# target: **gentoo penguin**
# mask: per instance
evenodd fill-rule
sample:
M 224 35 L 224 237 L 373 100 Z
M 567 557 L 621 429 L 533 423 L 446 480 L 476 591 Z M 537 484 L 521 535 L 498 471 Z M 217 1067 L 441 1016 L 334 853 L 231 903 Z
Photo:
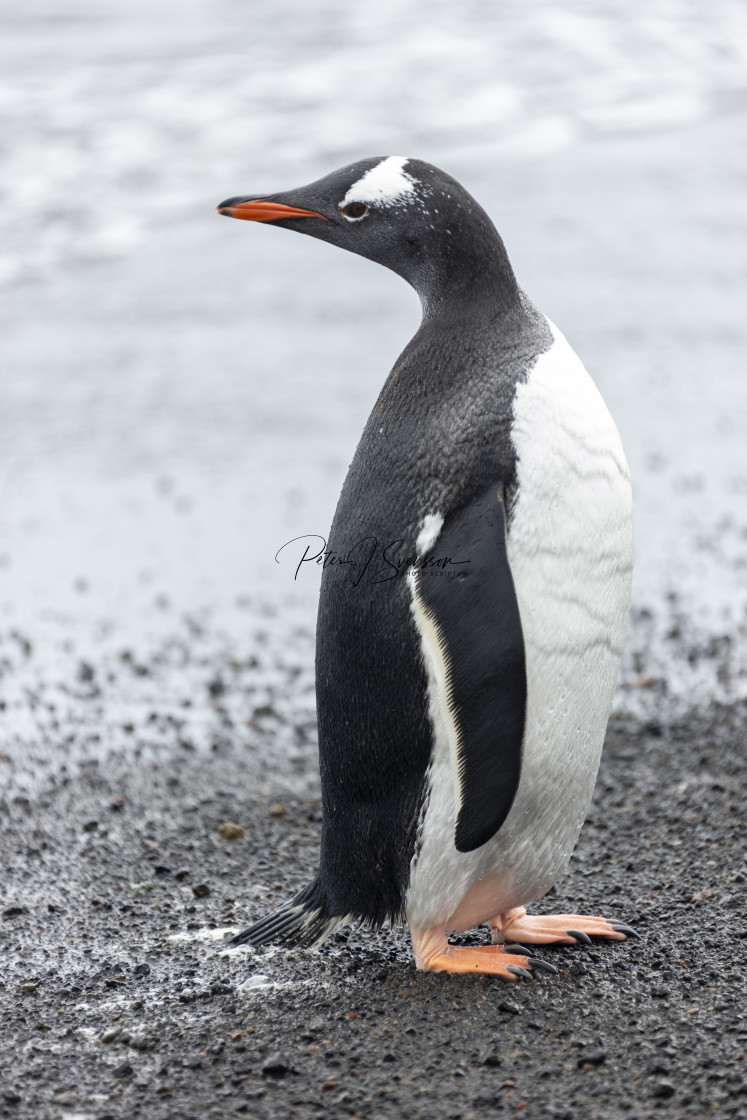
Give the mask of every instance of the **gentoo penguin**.
M 424 161 L 392 156 L 362 159 L 298 190 L 226 199 L 218 213 L 297 230 L 378 262 L 406 279 L 421 297 L 422 323 L 389 374 L 362 435 L 339 498 L 327 548 L 339 561 L 323 571 L 317 626 L 316 683 L 323 817 L 319 871 L 300 894 L 235 938 L 237 943 L 318 945 L 337 927 L 356 918 L 374 925 L 406 919 L 418 969 L 487 973 L 513 980 L 543 966 L 522 945 L 585 941 L 594 936 L 622 940 L 632 931 L 620 922 L 572 914 L 528 916 L 524 905 L 550 890 L 568 863 L 592 796 L 627 626 L 632 568 L 631 480 L 618 433 L 597 389 L 563 335 L 534 307 L 518 286 L 501 238 L 487 214 L 455 179 Z M 491 944 L 464 948 L 450 944 L 446 935 L 487 922 L 492 926 Z

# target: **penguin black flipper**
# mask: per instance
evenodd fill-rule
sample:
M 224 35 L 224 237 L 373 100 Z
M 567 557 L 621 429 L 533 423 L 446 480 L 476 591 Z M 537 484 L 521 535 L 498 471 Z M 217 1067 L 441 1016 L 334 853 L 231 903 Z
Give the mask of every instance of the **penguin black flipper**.
M 445 693 L 441 706 L 449 731 L 455 775 L 457 813 L 454 844 L 459 852 L 471 852 L 492 838 L 508 816 L 519 784 L 526 716 L 527 686 L 524 639 L 515 588 L 507 553 L 507 523 L 503 483 L 494 483 L 446 519 L 435 542 L 421 559 L 414 575 L 414 612 L 422 611 L 427 622 L 421 628 L 425 644 L 428 622 L 439 651 L 441 688 Z

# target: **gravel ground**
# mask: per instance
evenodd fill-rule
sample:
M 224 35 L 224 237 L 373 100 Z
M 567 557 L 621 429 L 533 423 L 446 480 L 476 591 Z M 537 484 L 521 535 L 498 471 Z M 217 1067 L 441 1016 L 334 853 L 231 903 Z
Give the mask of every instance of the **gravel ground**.
M 716 709 L 665 731 L 622 723 L 611 726 L 593 806 L 569 870 L 539 908 L 610 915 L 635 925 L 641 940 L 542 951 L 561 973 L 512 984 L 486 978 L 418 974 L 403 930 L 345 930 L 319 951 L 225 949 L 224 939 L 309 881 L 316 864 L 320 826 L 314 730 L 304 693 L 303 665 L 311 635 L 297 634 L 297 656 L 284 666 L 260 643 L 243 663 L 206 645 L 204 632 L 181 644 L 183 690 L 154 705 L 141 722 L 109 725 L 106 750 L 97 741 L 107 689 L 127 694 L 129 680 L 150 682 L 156 698 L 164 671 L 163 649 L 147 656 L 125 648 L 116 663 L 79 662 L 74 676 L 57 682 L 68 708 L 27 690 L 30 720 L 55 719 L 61 754 L 7 750 L 0 756 L 6 794 L 0 801 L 0 855 L 8 888 L 2 902 L 1 1054 L 0 1116 L 22 1118 L 195 1118 L 207 1116 L 478 1117 L 522 1111 L 529 1117 L 747 1116 L 744 1069 L 747 1039 L 743 984 L 747 940 L 744 737 L 747 708 Z M 210 728 L 210 749 L 196 748 L 185 730 L 186 716 Z M 244 835 L 224 837 L 226 821 L 239 825 Z

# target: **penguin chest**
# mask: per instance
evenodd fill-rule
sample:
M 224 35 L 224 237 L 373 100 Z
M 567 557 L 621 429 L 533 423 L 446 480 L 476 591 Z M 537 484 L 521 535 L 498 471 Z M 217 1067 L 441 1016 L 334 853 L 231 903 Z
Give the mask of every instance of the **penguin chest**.
M 526 383 L 517 388 L 512 436 L 517 454 L 517 497 L 507 546 L 524 634 L 527 678 L 527 715 L 520 783 L 513 809 L 495 841 L 501 856 L 512 860 L 516 884 L 533 898 L 546 892 L 565 868 L 585 818 L 592 795 L 627 631 L 633 560 L 632 496 L 629 473 L 618 432 L 594 383 L 563 336 L 553 329 L 554 345 L 539 358 Z
M 632 568 L 632 502 L 629 475 L 617 430 L 592 380 L 563 336 L 553 328 L 554 343 L 535 363 L 527 379 L 516 387 L 511 435 L 516 456 L 516 489 L 507 540 L 507 553 L 519 609 L 525 649 L 527 703 L 520 778 L 512 808 L 495 836 L 475 851 L 457 852 L 453 836 L 458 803 L 455 781 L 453 731 L 443 714 L 445 708 L 437 661 L 423 642 L 433 733 L 433 747 L 418 850 L 413 858 L 407 906 L 408 919 L 421 928 L 444 920 L 449 928 L 466 928 L 545 894 L 565 868 L 585 817 L 592 794 L 626 632 Z M 459 908 L 467 893 L 480 900 L 481 913 Z

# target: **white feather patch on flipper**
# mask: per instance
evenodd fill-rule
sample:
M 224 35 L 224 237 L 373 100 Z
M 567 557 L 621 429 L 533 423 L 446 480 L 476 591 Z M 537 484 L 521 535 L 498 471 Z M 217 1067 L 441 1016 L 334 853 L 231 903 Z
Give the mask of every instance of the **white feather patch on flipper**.
M 416 552 L 418 557 L 422 557 L 426 555 L 436 542 L 443 526 L 444 522 L 443 516 L 439 514 L 427 514 L 424 519 L 422 527 L 417 539 L 416 546 Z
M 427 672 L 430 716 L 442 749 L 446 747 L 450 760 L 457 815 L 461 809 L 463 800 L 462 777 L 463 765 L 460 731 L 456 718 L 452 696 L 450 657 L 443 634 L 437 621 L 427 607 L 419 593 L 418 583 L 422 573 L 416 570 L 408 573 L 408 582 L 412 597 L 411 608 L 421 639 L 421 646 Z
M 350 187 L 340 206 L 343 207 L 355 202 L 370 203 L 386 207 L 394 205 L 413 193 L 416 180 L 404 171 L 404 166 L 408 161 L 408 157 L 391 156 L 386 158 L 369 170 Z

